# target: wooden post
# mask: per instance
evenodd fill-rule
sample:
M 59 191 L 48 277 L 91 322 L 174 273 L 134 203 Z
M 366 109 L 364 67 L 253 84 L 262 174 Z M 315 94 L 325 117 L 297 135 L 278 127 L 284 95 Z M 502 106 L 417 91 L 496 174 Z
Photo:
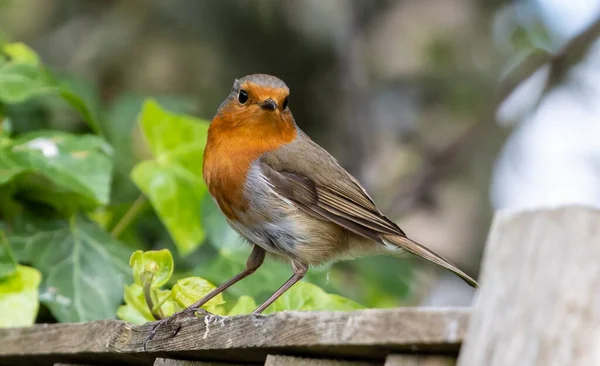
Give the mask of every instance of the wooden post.
M 514 214 L 503 213 L 496 216 L 488 241 L 480 281 L 482 285 L 458 361 L 458 366 L 503 366 L 508 365 L 531 366 L 579 366 L 600 365 L 600 211 L 583 207 L 566 207 L 558 209 Z

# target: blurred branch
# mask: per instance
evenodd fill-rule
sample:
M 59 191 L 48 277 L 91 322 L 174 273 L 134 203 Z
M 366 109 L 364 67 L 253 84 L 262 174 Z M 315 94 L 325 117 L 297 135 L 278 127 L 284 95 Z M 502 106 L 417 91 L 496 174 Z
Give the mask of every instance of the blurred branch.
M 486 131 L 490 121 L 495 121 L 495 114 L 501 103 L 511 95 L 519 85 L 529 78 L 544 65 L 549 64 L 550 72 L 545 91 L 546 92 L 564 78 L 568 70 L 586 54 L 592 44 L 600 35 L 600 17 L 586 29 L 571 40 L 554 55 L 543 51 L 535 51 L 524 60 L 521 65 L 517 68 L 501 82 L 492 101 L 467 131 L 447 145 L 434 151 L 427 149 L 422 167 L 418 172 L 401 184 L 404 188 L 391 199 L 387 211 L 392 216 L 399 216 L 411 211 L 425 203 L 432 203 L 432 190 L 440 180 L 456 169 L 480 139 L 481 135 Z
M 544 92 L 548 91 L 553 87 L 563 81 L 568 71 L 584 57 L 592 44 L 600 35 L 600 17 L 594 22 L 589 27 L 568 43 L 550 59 L 550 72 Z
M 110 233 L 113 238 L 117 239 L 122 233 L 133 221 L 139 214 L 145 206 L 146 200 L 144 196 L 141 194 L 133 203 L 119 221 L 113 228 Z

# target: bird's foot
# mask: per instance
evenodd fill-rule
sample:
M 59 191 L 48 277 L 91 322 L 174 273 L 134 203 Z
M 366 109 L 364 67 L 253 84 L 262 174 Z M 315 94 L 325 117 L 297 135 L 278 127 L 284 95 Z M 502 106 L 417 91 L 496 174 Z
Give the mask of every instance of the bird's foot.
M 197 313 L 198 313 L 204 316 L 212 315 L 211 313 L 202 308 L 187 308 L 179 312 L 174 314 L 169 317 L 159 320 L 151 329 L 150 333 L 144 341 L 143 346 L 144 351 L 147 351 L 147 343 L 155 337 L 161 327 L 165 326 L 169 326 L 173 328 L 172 332 L 167 338 L 172 338 L 176 336 L 179 331 L 181 327 L 180 325 L 175 325 L 172 323 L 180 319 L 191 317 L 195 317 Z

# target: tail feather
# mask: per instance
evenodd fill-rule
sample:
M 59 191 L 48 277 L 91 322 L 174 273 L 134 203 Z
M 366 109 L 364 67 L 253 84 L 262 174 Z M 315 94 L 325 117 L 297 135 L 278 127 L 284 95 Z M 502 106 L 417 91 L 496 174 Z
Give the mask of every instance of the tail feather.
M 477 282 L 450 262 L 426 247 L 408 238 L 397 235 L 383 235 L 381 239 L 389 245 L 396 246 L 422 258 L 427 260 L 451 271 L 461 278 L 472 287 L 476 288 L 480 287 Z

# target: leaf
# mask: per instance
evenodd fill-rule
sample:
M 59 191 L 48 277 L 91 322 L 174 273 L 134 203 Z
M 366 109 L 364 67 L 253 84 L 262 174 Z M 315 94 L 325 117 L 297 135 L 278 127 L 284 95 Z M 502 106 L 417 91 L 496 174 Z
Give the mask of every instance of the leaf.
M 355 292 L 351 297 L 363 299 L 371 307 L 386 308 L 398 306 L 402 301 L 406 301 L 408 297 L 412 295 L 411 290 L 414 283 L 414 270 L 415 264 L 409 261 L 387 256 L 381 256 L 377 257 L 367 257 L 354 261 L 352 265 L 356 278 L 354 282 Z M 337 288 L 347 288 L 349 284 L 347 280 L 336 282 Z
M 74 193 L 85 198 L 95 205 L 107 204 L 109 200 L 112 168 L 112 162 L 108 155 L 111 151 L 109 145 L 101 138 L 91 135 L 76 135 L 54 131 L 39 131 L 26 134 L 0 149 L 0 184 L 5 184 L 25 172 L 33 173 L 41 175 L 61 189 Z M 48 185 L 43 182 L 40 187 L 27 187 L 30 195 L 34 194 L 37 188 L 43 193 L 36 198 L 49 198 L 49 203 L 53 203 L 52 196 L 48 194 Z M 58 200 L 59 204 L 64 201 Z
M 238 298 L 236 303 L 227 314 L 229 316 L 248 314 L 252 312 L 257 308 L 257 304 L 253 298 L 249 296 L 242 296 Z
M 0 280 L 6 277 L 14 274 L 17 270 L 17 262 L 11 248 L 5 235 L 3 231 L 0 231 Z
M 119 307 L 117 311 L 117 318 L 136 324 L 143 324 L 147 322 L 156 320 L 152 315 L 148 307 L 144 298 L 142 286 L 135 283 L 125 287 L 124 296 L 125 305 Z M 178 307 L 174 300 L 170 299 L 171 290 L 157 290 L 157 295 L 159 302 L 167 297 L 166 301 L 162 303 L 161 308 L 164 316 L 170 316 L 178 309 Z
M 30 263 L 41 271 L 44 277 L 43 289 L 40 298 L 60 322 L 74 322 L 113 318 L 117 309 L 121 302 L 122 291 L 126 278 L 130 278 L 130 270 L 127 263 L 128 251 L 96 224 L 81 216 L 73 216 L 68 222 L 63 220 L 46 220 L 21 217 L 15 220 L 14 235 L 9 238 L 18 257 L 23 261 Z
M 57 89 L 58 94 L 73 107 L 73 109 L 79 112 L 93 132 L 100 135 L 102 132 L 99 123 L 93 115 L 92 112 L 81 98 L 70 90 L 65 87 L 62 87 Z
M 206 228 L 206 233 L 208 241 L 220 254 L 226 256 L 235 255 L 235 253 L 243 252 L 246 258 L 248 254 L 248 247 L 244 245 L 241 236 L 230 226 L 225 217 L 221 212 L 213 200 L 208 197 L 206 197 L 203 203 L 202 210 L 202 218 Z
M 169 250 L 164 249 L 142 252 L 144 251 L 139 250 L 133 253 L 130 259 L 130 265 L 133 269 L 134 282 L 142 287 L 144 284 L 144 278 L 151 278 L 151 287 L 159 287 L 167 283 L 173 272 L 174 267 L 173 258 Z
M 38 55 L 30 48 L 22 43 L 10 43 L 2 47 L 3 53 L 9 56 L 11 61 L 0 63 L 0 100 L 9 103 L 20 103 L 38 95 L 51 94 L 59 96 L 80 113 L 83 118 L 88 124 L 94 133 L 98 134 L 102 133 L 99 122 L 94 112 L 77 91 L 71 83 L 58 79 L 49 71 L 42 66 Z
M 39 305 L 38 297 L 41 278 L 40 272 L 35 268 L 19 265 L 15 273 L 0 280 L 0 327 L 15 327 L 33 325 L 38 311 Z
M 39 56 L 30 48 L 26 45 L 22 43 L 10 43 L 12 44 L 7 44 L 2 47 L 3 52 L 9 56 L 14 62 L 29 64 L 35 66 L 39 66 L 40 62 Z
M 115 173 L 113 180 L 112 198 L 111 202 L 128 202 L 133 200 L 139 195 L 139 191 L 132 181 L 130 175 L 132 169 L 134 165 L 139 159 L 133 146 L 137 146 L 138 134 L 134 132 L 134 128 L 137 124 L 137 118 L 143 105 L 145 98 L 144 96 L 132 94 L 124 94 L 118 96 L 110 105 L 108 110 L 105 115 L 102 125 L 106 138 L 113 147 L 115 151 L 114 157 Z M 170 110 L 178 113 L 182 113 L 192 110 L 194 105 L 191 100 L 183 98 L 165 97 L 157 97 L 158 102 Z
M 161 109 L 156 102 L 150 100 L 145 103 L 140 119 L 141 128 L 154 157 L 152 161 L 144 161 L 135 166 L 132 172 L 132 178 L 136 184 L 149 199 L 161 220 L 165 225 L 181 254 L 188 254 L 203 242 L 205 235 L 201 222 L 201 202 L 207 191 L 201 173 L 203 153 L 207 136 L 208 122 L 186 116 L 172 114 Z
M 186 308 L 215 288 L 210 282 L 198 277 L 189 277 L 178 281 L 171 290 L 159 290 L 156 288 L 151 289 L 155 309 L 160 308 L 163 317 L 167 317 Z M 155 320 L 144 297 L 143 287 L 137 283 L 132 284 L 132 285 L 125 287 L 124 298 L 126 304 L 118 308 L 117 315 L 120 319 L 137 324 L 143 324 L 146 322 Z M 225 315 L 225 311 L 220 305 L 224 304 L 223 296 L 219 294 L 204 305 L 203 308 L 212 313 L 221 315 Z M 134 260 L 138 260 L 139 255 L 134 254 L 135 258 Z
M 0 101 L 8 103 L 19 103 L 37 95 L 51 93 L 53 89 L 52 85 L 49 85 L 45 76 L 36 66 L 25 63 L 16 63 L 8 62 L 0 66 Z
M 203 297 L 217 287 L 203 278 L 197 277 L 190 277 L 179 280 L 172 288 L 172 297 L 178 304 L 182 308 L 186 308 Z M 219 313 L 218 306 L 225 303 L 222 294 L 218 294 L 204 305 L 201 307 L 213 313 Z
M 23 167 L 18 163 L 14 161 L 10 158 L 9 154 L 3 153 L 3 149 L 0 149 L 0 185 L 3 185 L 9 182 L 17 176 L 27 170 Z
M 117 318 L 128 322 L 133 324 L 142 325 L 149 321 L 153 321 L 153 319 L 148 319 L 143 316 L 136 307 L 129 304 L 127 304 L 119 307 L 117 311 Z
M 267 314 L 279 311 L 290 310 L 319 310 L 342 311 L 350 311 L 364 308 L 363 306 L 351 300 L 338 295 L 329 294 L 317 286 L 303 281 L 296 284 L 286 292 L 263 312 Z

